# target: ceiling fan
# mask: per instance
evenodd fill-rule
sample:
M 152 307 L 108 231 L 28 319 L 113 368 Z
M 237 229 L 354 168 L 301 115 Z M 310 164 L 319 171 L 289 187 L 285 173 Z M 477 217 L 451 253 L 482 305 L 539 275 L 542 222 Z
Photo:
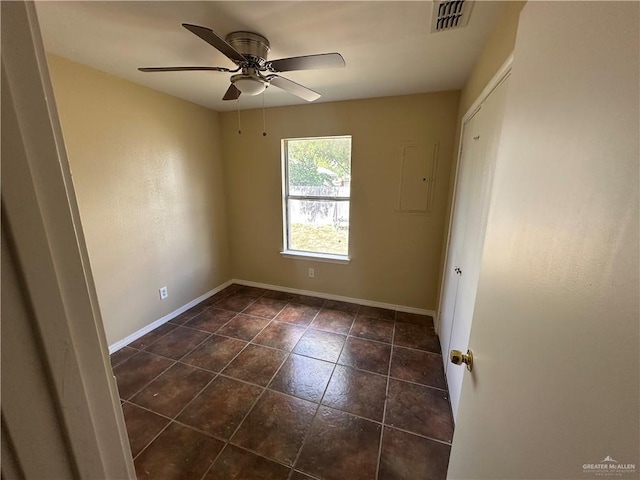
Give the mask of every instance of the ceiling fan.
M 209 28 L 190 24 L 181 24 L 187 29 L 214 47 L 230 59 L 238 67 L 234 70 L 223 67 L 190 66 L 176 67 L 145 67 L 137 69 L 144 72 L 191 71 L 214 71 L 236 73 L 230 77 L 231 84 L 224 95 L 222 100 L 234 100 L 239 98 L 241 94 L 250 95 L 257 95 L 263 92 L 269 85 L 273 85 L 310 102 L 320 98 L 320 94 L 304 86 L 276 74 L 289 71 L 342 67 L 346 66 L 345 61 L 339 53 L 329 53 L 285 58 L 268 61 L 267 56 L 271 48 L 268 41 L 264 36 L 252 32 L 240 31 L 230 33 L 224 39 Z

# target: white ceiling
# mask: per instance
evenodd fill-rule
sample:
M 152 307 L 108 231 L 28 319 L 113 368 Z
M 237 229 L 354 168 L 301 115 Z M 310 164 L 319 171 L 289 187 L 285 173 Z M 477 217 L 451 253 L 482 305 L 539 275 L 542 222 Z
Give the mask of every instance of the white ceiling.
M 220 66 L 234 68 L 233 63 L 211 46 L 182 27 L 180 23 L 190 23 L 209 27 L 223 37 L 232 31 L 243 30 L 253 31 L 267 37 L 271 45 L 270 59 L 339 51 L 345 59 L 347 68 L 290 72 L 282 75 L 323 94 L 317 102 L 337 101 L 458 89 L 463 86 L 493 26 L 502 13 L 505 2 L 479 1 L 474 5 L 468 26 L 451 31 L 430 34 L 432 1 L 199 1 L 45 1 L 36 3 L 45 47 L 48 51 L 117 76 L 219 111 L 236 110 L 236 101 L 222 101 L 221 97 L 229 85 L 229 74 L 217 72 L 181 72 L 143 73 L 136 70 L 141 66 Z M 300 104 L 304 101 L 275 87 L 266 90 L 264 101 L 267 107 Z M 252 97 L 242 96 L 240 109 L 262 107 L 262 96 Z

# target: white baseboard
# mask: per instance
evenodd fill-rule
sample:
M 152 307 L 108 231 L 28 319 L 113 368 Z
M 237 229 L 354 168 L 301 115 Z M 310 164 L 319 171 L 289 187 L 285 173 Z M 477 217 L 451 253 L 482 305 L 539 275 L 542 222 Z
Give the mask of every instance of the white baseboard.
M 239 279 L 233 279 L 231 283 L 279 291 L 294 294 L 312 296 L 332 300 L 354 303 L 367 306 L 383 308 L 407 313 L 411 313 L 435 317 L 435 311 L 418 308 L 372 301 L 368 300 L 331 294 L 313 291 L 304 290 L 274 285 L 266 284 Z
M 435 312 L 430 310 L 367 300 L 313 291 L 304 290 L 238 279 L 233 279 L 224 283 L 168 314 L 135 332 L 123 339 L 109 346 L 109 354 L 112 354 L 184 312 L 222 290 L 232 284 L 236 284 L 274 290 L 292 294 L 312 296 L 332 300 L 354 303 L 367 306 L 383 308 L 403 312 L 430 316 L 435 319 Z
M 217 293 L 233 283 L 234 283 L 234 280 L 230 280 L 209 291 L 174 311 L 151 323 L 121 340 L 109 346 L 109 354 L 112 354 L 148 333 L 158 327 L 181 314 L 196 305 Z

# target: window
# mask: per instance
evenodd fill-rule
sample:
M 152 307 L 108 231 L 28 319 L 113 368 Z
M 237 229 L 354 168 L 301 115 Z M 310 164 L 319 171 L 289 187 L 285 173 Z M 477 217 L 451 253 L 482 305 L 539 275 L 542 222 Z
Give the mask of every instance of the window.
M 347 260 L 348 250 L 351 166 L 351 136 L 289 139 L 282 140 L 283 174 L 284 244 L 284 254 L 311 256 L 337 260 Z

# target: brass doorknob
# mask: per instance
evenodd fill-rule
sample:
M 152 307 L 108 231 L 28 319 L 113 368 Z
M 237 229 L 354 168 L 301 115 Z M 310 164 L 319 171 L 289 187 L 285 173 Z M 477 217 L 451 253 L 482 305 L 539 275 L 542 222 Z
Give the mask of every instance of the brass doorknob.
M 472 371 L 473 365 L 473 353 L 471 350 L 467 350 L 467 354 L 463 354 L 460 350 L 451 350 L 450 355 L 450 360 L 453 364 L 460 365 L 464 363 L 469 371 Z

